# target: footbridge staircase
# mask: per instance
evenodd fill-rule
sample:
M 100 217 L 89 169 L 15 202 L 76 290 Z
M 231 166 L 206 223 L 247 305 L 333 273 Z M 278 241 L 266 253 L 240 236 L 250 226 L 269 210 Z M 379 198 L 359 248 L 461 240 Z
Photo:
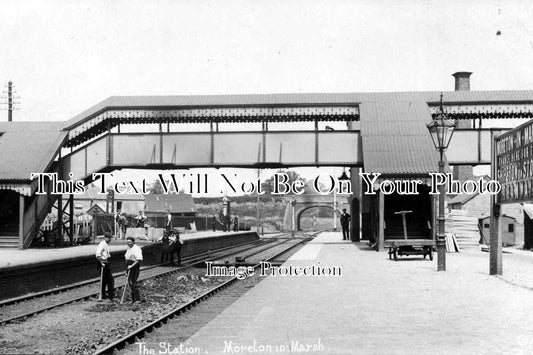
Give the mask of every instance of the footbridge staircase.
M 0 248 L 16 248 L 23 249 L 29 247 L 33 239 L 37 234 L 42 223 L 59 196 L 50 193 L 51 186 L 49 182 L 43 185 L 44 194 L 35 194 L 38 187 L 36 181 L 31 178 L 32 173 L 59 173 L 57 159 L 61 149 L 67 138 L 67 132 L 62 131 L 63 123 L 45 122 L 2 122 L 0 126 Z

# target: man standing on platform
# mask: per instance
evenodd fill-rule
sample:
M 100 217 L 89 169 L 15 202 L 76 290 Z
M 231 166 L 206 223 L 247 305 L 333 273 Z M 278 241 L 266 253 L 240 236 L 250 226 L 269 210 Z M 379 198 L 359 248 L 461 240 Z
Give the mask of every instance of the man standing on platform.
M 144 228 L 144 223 L 146 219 L 146 218 L 143 214 L 142 210 L 141 209 L 136 217 L 135 216 L 136 222 L 136 228 Z
M 112 236 L 111 233 L 105 233 L 103 241 L 99 243 L 96 252 L 96 257 L 98 261 L 100 270 L 101 278 L 101 288 L 100 293 L 101 299 L 106 299 L 106 293 L 105 291 L 107 287 L 107 297 L 111 303 L 114 297 L 114 281 L 112 273 L 110 267 L 110 259 L 109 244 Z
M 125 239 L 128 221 L 125 212 L 121 212 L 119 210 L 115 216 L 116 228 L 117 228 L 116 233 L 116 237 L 119 239 Z
M 228 213 L 228 215 L 225 215 L 224 219 L 225 225 L 225 232 L 230 232 L 231 230 L 231 217 Z
M 349 227 L 351 219 L 351 218 L 350 214 L 346 213 L 346 209 L 343 209 L 343 213 L 341 215 L 340 220 L 342 228 L 343 238 L 343 240 L 350 240 L 349 233 Z
M 121 225 L 122 233 L 122 238 L 125 239 L 127 231 L 128 223 L 128 219 L 125 212 L 122 212 L 120 216 Z
M 219 220 L 220 222 L 223 226 L 223 230 L 225 233 L 226 229 L 226 217 L 221 210 L 219 213 Z
M 137 303 L 141 301 L 137 282 L 139 276 L 140 270 L 140 264 L 143 259 L 142 253 L 142 249 L 137 245 L 135 245 L 135 238 L 131 237 L 128 237 L 127 240 L 128 249 L 125 254 L 126 263 L 128 272 L 128 285 L 130 286 L 131 292 L 132 303 Z
M 172 231 L 172 216 L 170 212 L 171 211 L 167 209 L 166 212 L 167 212 L 166 217 L 166 223 L 165 228 L 166 226 L 166 231 L 168 232 Z
M 214 233 L 216 230 L 216 217 L 217 216 L 213 215 L 212 224 L 212 228 Z
M 234 232 L 238 232 L 239 228 L 239 220 L 237 215 L 235 215 L 233 219 L 233 230 Z
M 114 223 L 115 231 L 114 231 L 116 239 L 121 239 L 121 234 L 122 230 L 121 225 L 121 213 L 122 212 L 118 211 L 114 214 Z

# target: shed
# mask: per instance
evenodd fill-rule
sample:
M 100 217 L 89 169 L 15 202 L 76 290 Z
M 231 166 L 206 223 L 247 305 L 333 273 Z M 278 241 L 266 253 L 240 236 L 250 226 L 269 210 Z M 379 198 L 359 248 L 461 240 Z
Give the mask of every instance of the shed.
M 501 223 L 503 224 L 502 233 L 502 244 L 505 246 L 512 246 L 516 244 L 516 219 L 512 217 L 507 215 L 503 215 L 501 219 Z M 490 244 L 490 216 L 486 216 L 488 217 L 478 219 L 482 227 L 482 239 L 484 236 L 485 240 L 483 243 Z
M 129 215 L 136 215 L 139 211 L 144 209 L 145 203 L 143 194 L 133 193 L 124 193 L 122 194 L 115 194 L 113 199 L 109 200 L 110 208 L 109 212 L 116 211 L 124 212 Z M 99 194 L 100 188 L 94 185 L 89 185 L 83 194 L 75 195 L 74 200 L 75 199 L 76 208 L 83 212 L 87 213 L 93 206 L 98 205 L 101 210 L 106 211 L 108 202 L 108 194 Z M 65 200 L 69 195 L 64 195 Z M 113 201 L 114 206 L 110 206 Z
M 93 217 L 96 215 L 100 215 L 105 214 L 107 213 L 97 204 L 94 205 L 86 211 L 87 214 Z

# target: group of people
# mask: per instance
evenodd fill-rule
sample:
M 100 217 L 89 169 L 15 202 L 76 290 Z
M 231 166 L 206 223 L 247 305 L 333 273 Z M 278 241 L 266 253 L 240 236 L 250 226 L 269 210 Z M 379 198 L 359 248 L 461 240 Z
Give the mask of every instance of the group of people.
M 129 222 L 125 212 L 120 212 L 120 211 L 115 214 L 114 218 L 117 226 L 116 231 L 117 237 L 120 239 L 125 239 L 128 226 L 129 226 Z M 139 211 L 138 215 L 134 218 L 135 220 L 135 228 L 144 228 L 144 224 L 147 218 L 143 213 L 143 211 Z
M 101 289 L 100 291 L 101 299 L 108 299 L 109 302 L 113 302 L 114 296 L 114 280 L 111 268 L 111 256 L 109 247 L 112 237 L 111 233 L 105 233 L 103 241 L 99 243 L 96 252 L 96 257 L 101 273 Z M 140 271 L 140 265 L 143 259 L 142 249 L 137 245 L 135 243 L 135 238 L 128 236 L 127 241 L 128 248 L 124 256 L 127 270 L 127 281 L 131 291 L 131 299 L 132 303 L 137 303 L 141 302 L 138 285 L 138 279 Z
M 223 224 L 225 233 L 226 232 L 230 232 L 233 227 L 233 231 L 236 232 L 239 230 L 239 219 L 237 215 L 235 215 L 232 217 L 229 215 L 225 215 L 222 213 L 220 213 L 219 218 L 220 222 Z M 216 224 L 217 218 L 214 214 L 213 216 L 212 223 L 212 230 L 216 232 Z
M 173 231 L 165 231 L 162 240 L 163 247 L 162 245 L 161 263 L 167 263 L 167 262 L 171 265 L 176 265 L 174 261 L 174 254 L 178 255 L 177 256 L 177 266 L 181 266 L 181 252 L 183 241 L 180 239 L 179 232 L 171 230 Z

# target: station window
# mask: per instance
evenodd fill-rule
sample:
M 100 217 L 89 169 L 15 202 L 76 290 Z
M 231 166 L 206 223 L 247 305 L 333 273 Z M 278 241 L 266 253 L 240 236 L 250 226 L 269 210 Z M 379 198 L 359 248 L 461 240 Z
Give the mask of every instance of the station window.
M 508 224 L 508 231 L 509 233 L 513 233 L 514 231 L 514 224 Z
M 290 130 L 297 131 L 315 131 L 315 123 L 308 121 L 297 121 L 295 122 L 269 122 L 268 129 L 270 131 L 292 131 Z
M 484 228 L 490 228 L 490 224 L 486 223 L 484 224 Z
M 261 132 L 262 128 L 261 122 L 220 122 L 218 125 L 218 132 L 232 132 L 236 131 L 247 132 Z

